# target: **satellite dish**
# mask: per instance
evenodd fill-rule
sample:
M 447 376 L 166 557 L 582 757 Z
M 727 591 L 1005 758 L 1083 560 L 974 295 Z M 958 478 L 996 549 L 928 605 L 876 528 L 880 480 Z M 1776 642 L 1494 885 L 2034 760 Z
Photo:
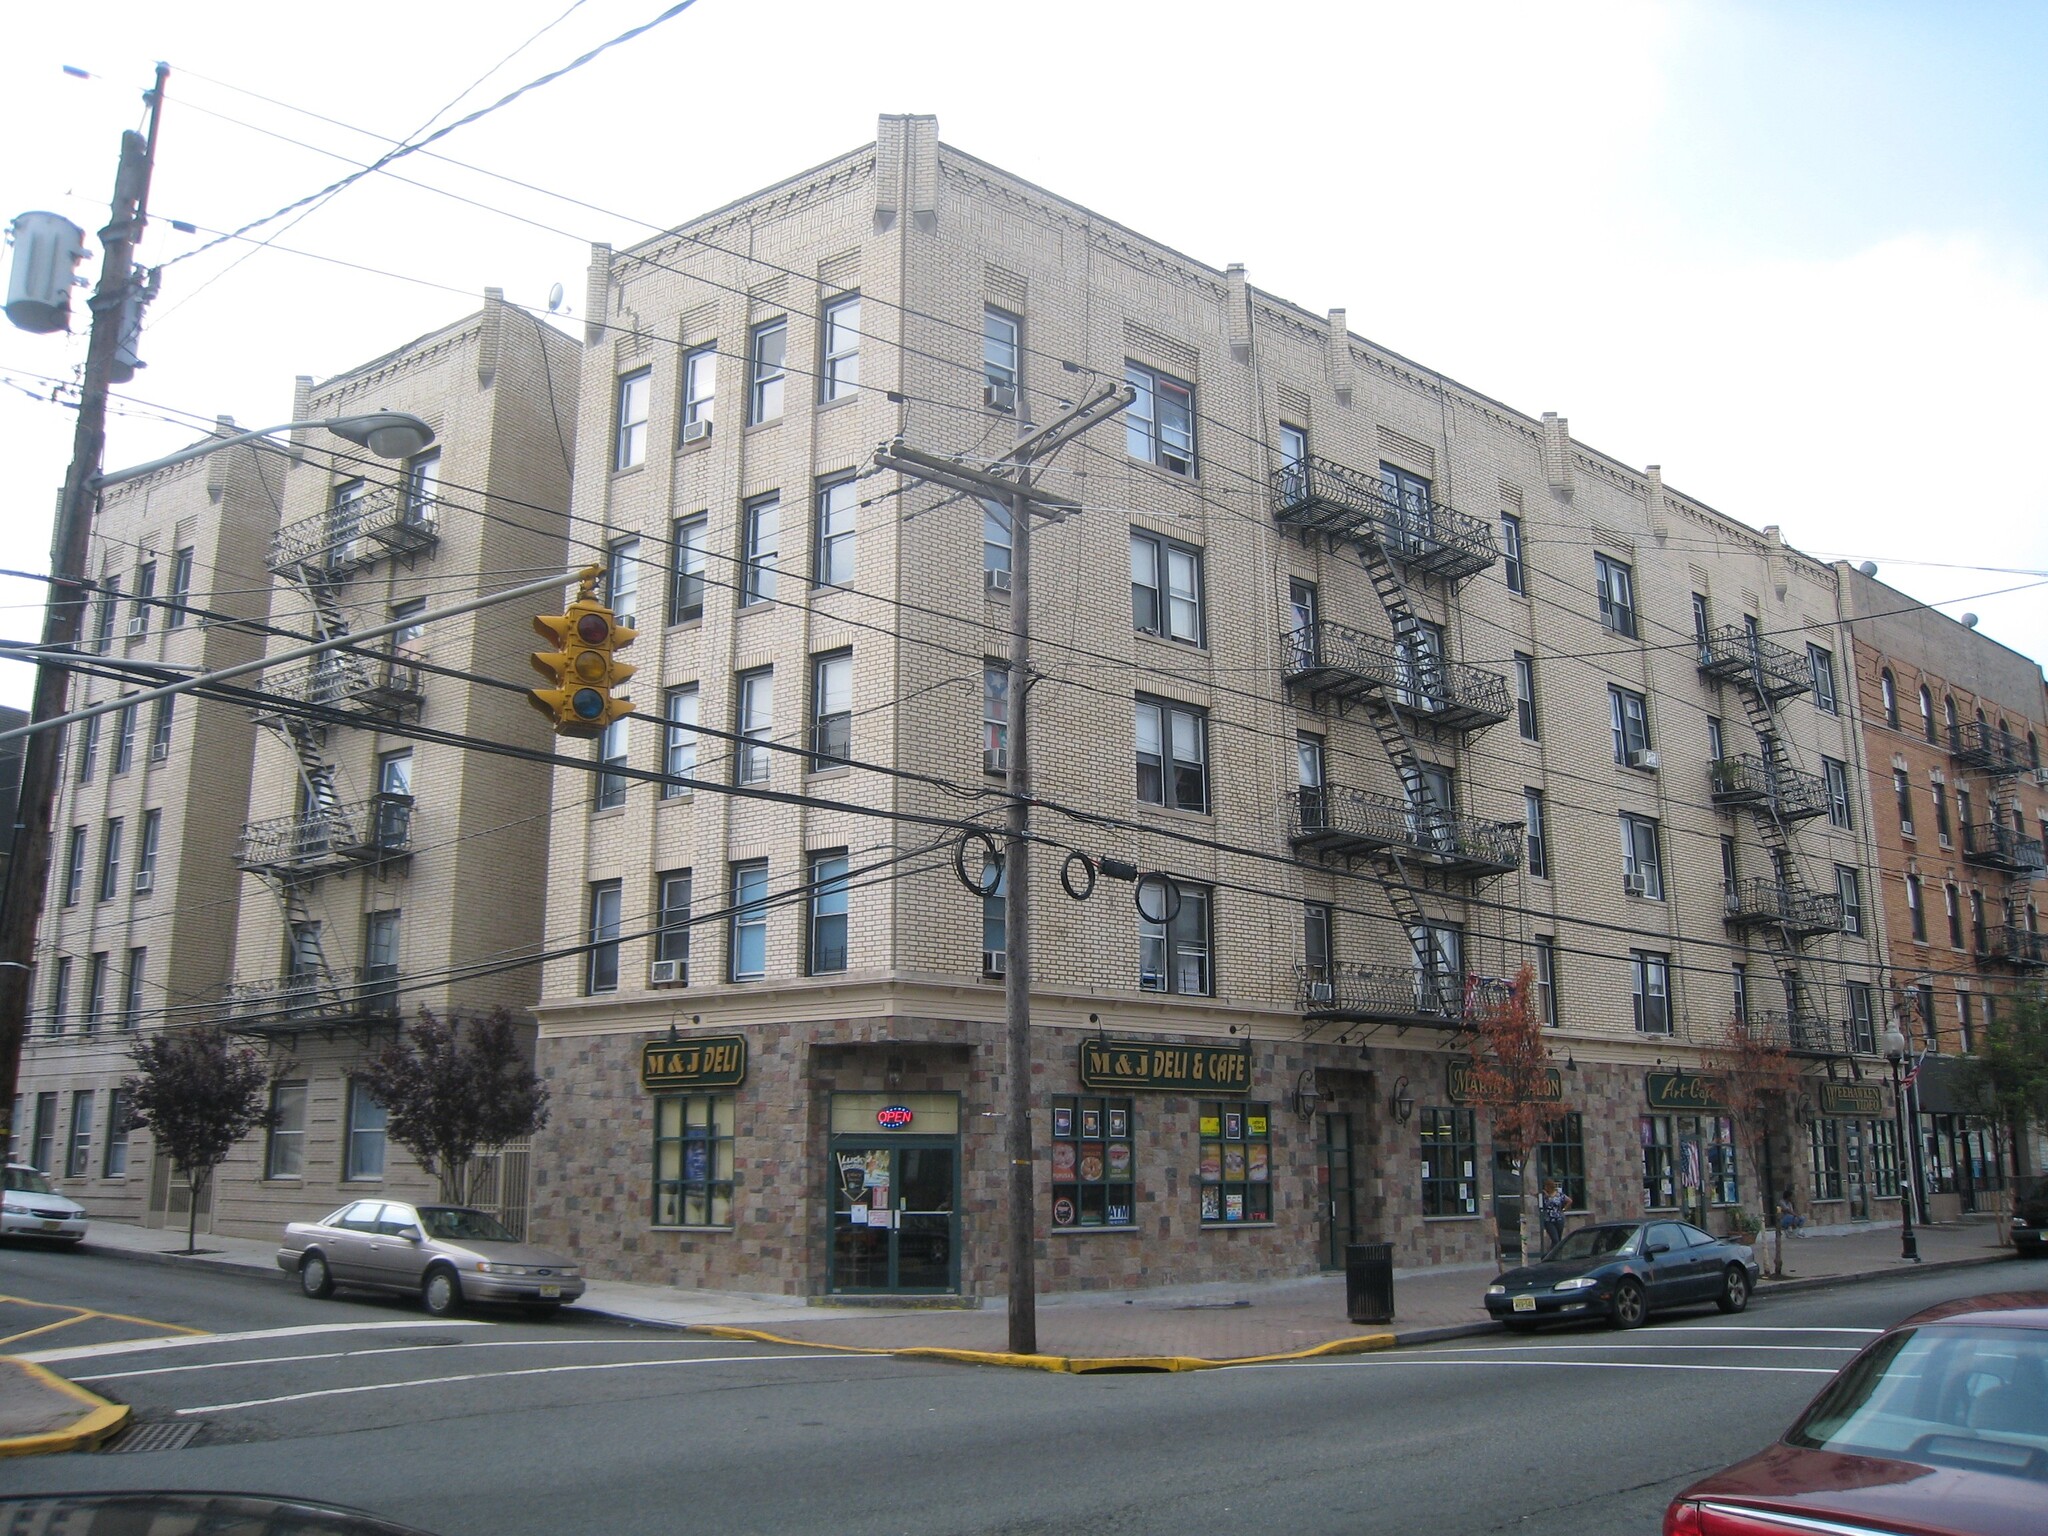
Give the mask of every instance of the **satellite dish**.
M 1873 561 L 1867 560 L 1859 564 L 1857 568 L 1860 573 L 1867 577 L 1875 578 L 1878 572 L 1878 565 Z
M 564 290 L 560 282 L 551 285 L 548 296 L 548 309 L 550 313 L 558 312 L 564 299 Z
M 1965 612 L 1961 617 L 1961 622 L 1965 627 L 1975 630 L 1980 622 L 1978 614 L 1971 612 Z

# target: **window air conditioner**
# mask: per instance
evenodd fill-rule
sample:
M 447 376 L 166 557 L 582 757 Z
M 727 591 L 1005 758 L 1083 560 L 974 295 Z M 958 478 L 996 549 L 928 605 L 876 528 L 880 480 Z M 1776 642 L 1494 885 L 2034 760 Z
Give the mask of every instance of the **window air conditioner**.
M 682 443 L 687 444 L 708 440 L 712 433 L 713 423 L 710 419 L 706 418 L 684 423 L 681 434 Z
M 152 742 L 149 751 L 149 759 L 153 762 L 167 761 L 170 754 L 169 742 Z
M 1313 981 L 1307 984 L 1307 1001 L 1311 1004 L 1327 1004 L 1332 1002 L 1334 997 L 1333 983 L 1327 981 Z
M 1012 589 L 1012 572 L 1006 569 L 984 571 L 985 587 L 986 591 L 1009 593 Z
M 1915 825 L 1911 820 L 1901 821 L 1901 835 L 1905 837 L 1914 837 L 1916 833 Z
M 651 963 L 649 986 L 675 986 L 687 984 L 687 960 L 658 960 Z
M 147 893 L 153 889 L 153 871 L 146 869 L 136 871 L 133 888 L 136 893 Z
M 1008 413 L 1014 413 L 1017 408 L 1017 387 L 1013 385 L 995 384 L 986 384 L 984 390 L 984 404 L 989 408 Z
M 984 761 L 985 771 L 989 773 L 1008 773 L 1008 753 L 1006 748 L 984 748 Z
M 1000 977 L 1006 975 L 1006 961 L 1007 955 L 1005 950 L 984 950 L 982 954 L 983 975 L 993 977 Z
M 148 624 L 148 616 L 146 612 L 133 614 L 128 621 L 126 631 L 127 636 L 131 638 L 144 636 L 147 632 Z
M 1624 876 L 1624 887 L 1627 894 L 1639 897 L 1647 897 L 1648 887 L 1647 875 L 1639 872 L 1626 872 Z
M 1646 750 L 1631 750 L 1628 755 L 1628 766 L 1655 772 L 1660 766 L 1660 759 L 1657 751 Z

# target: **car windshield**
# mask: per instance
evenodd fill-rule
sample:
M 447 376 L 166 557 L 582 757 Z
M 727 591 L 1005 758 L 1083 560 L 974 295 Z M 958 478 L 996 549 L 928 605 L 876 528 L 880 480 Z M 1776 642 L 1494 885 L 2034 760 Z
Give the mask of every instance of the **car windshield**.
M 56 1193 L 48 1180 L 41 1172 L 29 1167 L 7 1167 L 5 1174 L 5 1189 L 40 1194 Z
M 1546 1257 L 1552 1261 L 1570 1261 L 1597 1258 L 1632 1252 L 1638 1228 L 1624 1226 L 1585 1227 L 1568 1235 Z
M 495 1218 L 484 1212 L 467 1208 L 422 1206 L 418 1212 L 429 1234 L 435 1238 L 453 1241 L 518 1242 L 517 1238 Z
M 1929 1326 L 1888 1337 L 1837 1377 L 1785 1438 L 1796 1446 L 1938 1464 L 2048 1481 L 2048 1331 L 1988 1326 Z

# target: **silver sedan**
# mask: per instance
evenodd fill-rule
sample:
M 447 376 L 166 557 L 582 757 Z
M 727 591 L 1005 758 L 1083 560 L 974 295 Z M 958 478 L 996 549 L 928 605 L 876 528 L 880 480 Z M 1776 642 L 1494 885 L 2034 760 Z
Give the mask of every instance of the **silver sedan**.
M 308 1297 L 328 1297 L 337 1285 L 418 1296 L 428 1313 L 446 1316 L 470 1302 L 515 1304 L 543 1317 L 583 1295 L 585 1287 L 578 1267 L 554 1253 L 523 1243 L 488 1212 L 452 1205 L 415 1205 L 380 1199 L 363 1199 L 340 1208 L 317 1222 L 290 1223 L 275 1259 L 282 1270 L 295 1275 Z

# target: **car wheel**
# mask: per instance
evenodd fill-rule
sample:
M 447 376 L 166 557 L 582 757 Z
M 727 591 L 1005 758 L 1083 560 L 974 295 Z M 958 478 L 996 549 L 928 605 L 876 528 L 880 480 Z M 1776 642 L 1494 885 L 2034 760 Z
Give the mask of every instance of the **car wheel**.
M 1633 1279 L 1623 1279 L 1616 1286 L 1611 1305 L 1611 1323 L 1618 1329 L 1632 1329 L 1640 1326 L 1645 1320 L 1647 1313 L 1646 1296 L 1641 1283 Z
M 1750 1298 L 1750 1289 L 1747 1274 L 1740 1265 L 1730 1265 L 1726 1271 L 1723 1288 L 1716 1299 L 1716 1305 L 1722 1313 L 1738 1313 L 1745 1310 Z
M 428 1272 L 422 1285 L 422 1304 L 428 1313 L 437 1317 L 451 1315 L 459 1310 L 462 1300 L 460 1284 L 454 1272 L 444 1267 L 437 1267 Z
M 334 1288 L 330 1268 L 324 1257 L 317 1253 L 310 1253 L 303 1259 L 299 1271 L 299 1281 L 303 1293 L 310 1298 L 321 1299 L 331 1296 Z

